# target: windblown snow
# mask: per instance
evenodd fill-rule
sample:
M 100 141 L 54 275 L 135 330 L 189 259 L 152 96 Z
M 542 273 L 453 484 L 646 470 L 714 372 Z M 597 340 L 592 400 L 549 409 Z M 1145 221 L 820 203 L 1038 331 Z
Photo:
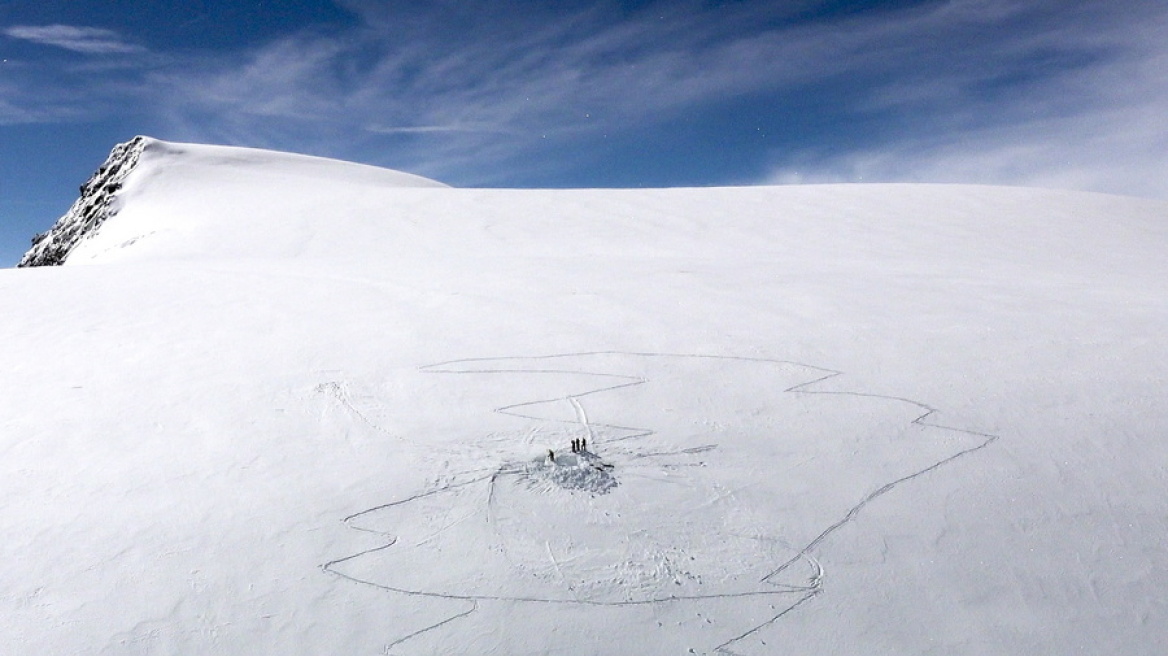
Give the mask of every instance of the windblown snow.
M 114 152 L 67 215 L 34 248 L 45 267 L 0 271 L 0 292 L 9 320 L 0 323 L 0 531 L 0 633 L 9 653 L 215 654 L 1160 654 L 1168 650 L 1168 439 L 1168 340 L 1168 203 L 1085 193 L 950 185 L 873 185 L 631 190 L 458 190 L 409 174 L 305 156 L 138 138 Z

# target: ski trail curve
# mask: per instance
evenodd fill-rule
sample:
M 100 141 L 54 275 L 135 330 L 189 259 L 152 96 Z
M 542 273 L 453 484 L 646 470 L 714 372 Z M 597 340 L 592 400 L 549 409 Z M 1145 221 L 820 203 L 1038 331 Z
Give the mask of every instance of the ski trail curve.
M 1000 436 L 929 421 L 939 410 L 911 398 L 855 391 L 829 391 L 808 389 L 844 375 L 841 371 L 790 360 L 744 356 L 608 350 L 529 356 L 469 358 L 445 361 L 419 367 L 420 372 L 447 375 L 479 375 L 534 374 L 578 376 L 599 379 L 594 384 L 564 395 L 523 401 L 493 408 L 497 414 L 535 421 L 582 426 L 591 444 L 595 444 L 595 429 L 606 429 L 624 434 L 605 439 L 606 444 L 654 436 L 654 429 L 596 422 L 589 418 L 581 399 L 647 384 L 651 379 L 604 370 L 594 370 L 584 367 L 546 367 L 541 364 L 600 356 L 749 362 L 802 368 L 814 373 L 811 379 L 780 390 L 789 394 L 851 397 L 898 402 L 915 407 L 923 412 L 907 423 L 978 438 L 980 442 L 885 483 L 862 497 L 797 550 L 795 554 L 759 580 L 774 590 L 698 595 L 664 596 L 641 600 L 602 601 L 579 598 L 573 589 L 573 599 L 510 595 L 452 594 L 423 590 L 410 590 L 352 576 L 338 570 L 337 566 L 395 546 L 397 537 L 359 524 L 360 517 L 382 510 L 485 481 L 489 487 L 487 512 L 490 517 L 495 483 L 500 476 L 518 473 L 503 464 L 492 473 L 434 488 L 400 500 L 374 506 L 345 517 L 342 521 L 351 529 L 385 537 L 388 543 L 329 561 L 321 566 L 324 571 L 349 581 L 400 594 L 472 603 L 471 607 L 430 626 L 393 641 L 386 650 L 478 611 L 480 602 L 514 602 L 590 606 L 637 606 L 687 600 L 740 598 L 795 593 L 799 596 L 766 620 L 712 648 L 712 653 L 735 656 L 732 646 L 766 629 L 824 592 L 825 569 L 811 553 L 832 535 L 855 521 L 869 504 L 903 485 L 991 446 Z M 778 582 L 774 579 L 800 561 L 808 562 L 813 572 L 805 586 Z M 537 407 L 566 402 L 574 408 L 574 421 L 539 415 Z M 382 431 L 353 405 L 334 393 L 341 403 L 368 424 Z M 684 450 L 688 452 L 716 447 L 711 445 Z M 635 457 L 652 457 L 671 454 L 639 454 Z M 560 569 L 548 546 L 548 555 Z

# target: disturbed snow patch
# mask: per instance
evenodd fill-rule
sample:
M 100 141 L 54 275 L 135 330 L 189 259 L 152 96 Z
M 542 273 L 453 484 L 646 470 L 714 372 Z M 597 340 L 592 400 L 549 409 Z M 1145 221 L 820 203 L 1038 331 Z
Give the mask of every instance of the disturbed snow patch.
M 595 494 L 607 494 L 619 485 L 612 471 L 613 467 L 595 454 L 586 451 L 578 453 L 565 453 L 537 458 L 524 464 L 520 474 L 521 478 L 532 489 L 550 489 L 554 486 L 562 489 L 583 491 Z

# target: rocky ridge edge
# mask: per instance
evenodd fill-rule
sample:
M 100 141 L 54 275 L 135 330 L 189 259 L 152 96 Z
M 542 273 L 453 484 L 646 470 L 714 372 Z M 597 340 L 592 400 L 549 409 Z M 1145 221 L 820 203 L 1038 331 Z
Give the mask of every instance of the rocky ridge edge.
M 47 231 L 32 238 L 32 247 L 23 256 L 16 267 L 54 266 L 64 264 L 69 255 L 79 243 L 96 232 L 105 221 L 116 213 L 112 204 L 122 187 L 125 179 L 134 168 L 149 141 L 147 137 L 137 136 L 127 142 L 116 145 L 104 163 L 79 189 L 80 195 L 67 212 Z

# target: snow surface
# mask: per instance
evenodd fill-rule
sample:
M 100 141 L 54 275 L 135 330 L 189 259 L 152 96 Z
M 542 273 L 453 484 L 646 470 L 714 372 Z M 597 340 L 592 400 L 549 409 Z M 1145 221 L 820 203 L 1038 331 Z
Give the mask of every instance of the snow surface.
M 107 159 L 99 168 L 80 188 L 80 195 L 67 212 L 49 230 L 34 237 L 32 248 L 24 254 L 17 266 L 21 267 L 62 265 L 67 259 L 72 250 L 89 236 L 96 233 L 108 218 L 116 213 L 116 201 L 124 180 L 134 169 L 141 154 L 151 142 L 148 138 L 139 136 L 114 147 Z
M 1100 195 L 990 187 L 898 185 L 641 190 L 460 190 L 396 172 L 285 154 L 151 141 L 117 196 L 118 213 L 75 249 L 64 267 L 0 271 L 0 418 L 0 632 L 8 654 L 971 654 L 1165 653 L 1168 649 L 1168 402 L 1165 397 L 1168 356 L 1168 203 Z M 588 439 L 585 453 L 571 453 L 573 439 Z

